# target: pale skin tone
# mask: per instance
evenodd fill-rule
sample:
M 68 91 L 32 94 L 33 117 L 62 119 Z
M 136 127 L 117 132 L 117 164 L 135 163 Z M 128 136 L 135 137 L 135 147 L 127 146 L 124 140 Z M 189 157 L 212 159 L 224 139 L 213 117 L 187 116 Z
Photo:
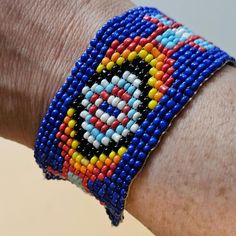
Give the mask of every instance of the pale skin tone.
M 131 185 L 125 208 L 129 212 L 156 235 L 167 236 L 223 236 L 236 235 L 236 187 L 236 124 L 235 120 L 236 114 L 236 69 L 226 65 L 222 70 L 213 76 L 201 89 L 184 111 L 173 121 L 173 125 L 164 136 L 159 146 L 151 154 L 144 168 L 137 176 Z M 56 1 L 50 0 L 46 1 L 12 0 L 6 1 L 0 0 L 0 73 L 0 136 L 22 143 L 29 148 L 34 148 L 34 142 L 40 122 L 53 96 L 63 83 L 72 67 L 74 62 L 86 48 L 88 43 L 98 28 L 110 18 L 133 6 L 132 2 L 126 1 Z

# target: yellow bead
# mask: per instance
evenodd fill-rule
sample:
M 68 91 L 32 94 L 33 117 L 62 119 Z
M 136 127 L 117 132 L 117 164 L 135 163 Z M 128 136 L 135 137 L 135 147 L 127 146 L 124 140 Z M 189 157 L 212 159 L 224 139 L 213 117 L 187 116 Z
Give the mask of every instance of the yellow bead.
M 71 128 L 73 128 L 75 126 L 76 122 L 75 120 L 71 120 L 68 122 L 68 126 Z
M 149 71 L 149 74 L 153 75 L 152 76 L 156 74 L 158 70 L 156 68 L 152 67 Z
M 155 83 L 156 83 L 156 79 L 153 77 L 151 77 L 148 81 L 148 85 L 151 85 L 149 86 L 154 87 Z
M 116 154 L 116 153 L 117 152 L 113 151 L 109 154 L 109 158 L 112 159 L 113 159 Z
M 102 64 L 99 64 L 96 70 L 96 72 L 101 73 L 101 71 L 106 67 Z
M 67 112 L 67 115 L 70 117 L 72 117 L 75 111 L 75 109 L 71 108 L 69 108 Z
M 96 156 L 93 156 L 90 160 L 91 165 L 92 164 L 96 164 L 96 163 L 98 159 Z
M 78 147 L 79 143 L 77 140 L 74 140 L 71 145 L 72 148 L 75 149 Z
M 149 91 L 148 96 L 148 97 L 152 99 L 157 92 L 157 89 L 153 88 Z
M 116 62 L 117 64 L 121 66 L 125 60 L 123 57 L 119 57 Z
M 157 63 L 157 61 L 158 60 L 155 59 L 151 60 L 150 65 L 154 67 L 155 67 Z
M 71 130 L 70 136 L 73 138 L 75 136 L 76 132 L 74 129 L 72 132 Z
M 100 159 L 103 163 L 107 157 L 103 152 L 99 157 L 99 161 Z
M 153 100 L 151 100 L 148 105 L 149 108 L 153 110 L 156 106 L 157 105 L 157 101 Z
M 145 57 L 145 61 L 148 62 L 149 62 L 153 59 L 153 55 L 149 54 Z
M 81 160 L 85 158 L 82 156 L 83 155 L 79 153 L 76 158 L 76 162 L 79 163 L 81 163 Z
M 141 50 L 138 55 L 142 58 L 144 59 L 147 55 L 149 53 L 145 50 Z
M 134 51 L 130 53 L 128 57 L 128 59 L 129 61 L 133 61 L 137 55 L 138 54 Z
M 81 159 L 81 164 L 85 166 L 87 166 L 89 164 L 89 160 L 85 158 Z
M 112 61 L 110 61 L 106 66 L 107 69 L 110 70 L 111 70 L 114 65 L 114 62 Z
M 75 159 L 76 159 L 76 157 L 80 154 L 76 151 L 72 154 L 72 158 Z
M 123 146 L 119 148 L 118 153 L 121 157 L 127 150 L 126 147 Z

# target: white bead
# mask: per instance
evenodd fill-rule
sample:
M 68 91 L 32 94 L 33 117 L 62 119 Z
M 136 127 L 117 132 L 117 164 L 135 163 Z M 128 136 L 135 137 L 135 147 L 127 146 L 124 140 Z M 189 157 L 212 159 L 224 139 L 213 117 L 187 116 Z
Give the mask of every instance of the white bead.
M 141 93 L 142 92 L 138 89 L 137 88 L 133 94 L 133 97 L 138 98 L 139 98 L 139 97 Z
M 102 98 L 98 98 L 98 100 L 97 98 L 94 104 L 98 107 L 100 106 L 103 101 L 103 99 Z
M 96 83 L 94 83 L 90 89 L 90 90 L 94 92 L 96 87 L 97 87 L 98 84 Z
M 115 75 L 116 76 L 113 76 L 111 81 L 113 84 L 117 84 L 120 79 L 119 77 Z
M 125 137 L 128 135 L 129 131 L 129 130 L 125 128 L 122 133 L 122 136 Z
M 113 116 L 111 116 L 107 119 L 107 123 L 106 121 L 107 125 L 111 125 L 112 124 L 114 120 L 115 120 L 117 119 Z
M 125 113 L 120 113 L 117 118 L 117 120 L 121 122 L 126 116 Z
M 141 103 L 141 101 L 140 100 L 136 100 L 133 104 L 132 108 L 133 107 L 135 109 L 139 108 L 138 107 Z
M 80 113 L 80 117 L 84 118 L 85 119 L 88 114 L 89 116 L 89 112 L 85 110 L 84 110 Z
M 109 86 L 109 82 L 105 79 L 104 78 L 101 82 L 101 85 L 105 88 L 108 84 Z
M 93 146 L 98 149 L 100 147 L 100 143 L 96 140 L 93 142 Z
M 101 115 L 100 120 L 105 123 L 110 116 L 108 113 L 105 113 Z
M 95 138 L 91 135 L 90 135 L 87 140 L 88 140 L 88 142 L 92 144 L 94 142 Z
M 86 130 L 87 124 L 88 126 L 87 122 L 84 121 L 81 125 L 84 130 Z
M 88 131 L 84 133 L 83 137 L 86 139 L 89 139 L 87 138 L 91 135 L 90 134 Z
M 133 115 L 132 119 L 135 121 L 141 116 L 141 113 L 137 112 Z
M 101 139 L 101 143 L 105 145 L 106 146 L 108 146 L 110 139 L 108 137 L 104 137 Z
M 83 99 L 81 103 L 85 108 L 89 103 L 90 103 L 88 99 Z
M 122 76 L 123 79 L 127 80 L 127 79 L 130 74 L 130 72 L 129 71 L 125 71 Z
M 87 86 L 84 86 L 82 90 L 82 94 L 84 94 L 84 95 L 91 89 Z
M 112 104 L 112 100 L 113 101 L 115 97 L 116 96 L 112 95 L 108 98 L 107 102 L 110 104 Z
M 117 97 L 116 96 L 113 100 L 111 105 L 117 107 L 118 104 L 121 100 Z
M 112 139 L 116 142 L 118 142 L 120 139 L 121 137 L 122 136 L 116 133 L 115 132 L 112 136 Z
M 127 79 L 127 81 L 130 81 L 128 82 L 133 83 L 133 81 L 138 77 L 136 75 L 132 74 L 130 74 Z
M 136 87 L 140 87 L 139 86 L 141 82 L 141 80 L 140 79 L 136 79 L 133 81 L 133 85 Z
M 139 127 L 139 125 L 137 124 L 133 124 L 130 129 L 131 131 L 131 132 L 135 133 Z
M 120 101 L 117 106 L 118 109 L 122 110 L 123 108 L 126 104 L 126 102 L 124 101 Z
M 104 111 L 100 109 L 96 109 L 98 110 L 95 112 L 95 115 L 99 118 L 103 115 Z

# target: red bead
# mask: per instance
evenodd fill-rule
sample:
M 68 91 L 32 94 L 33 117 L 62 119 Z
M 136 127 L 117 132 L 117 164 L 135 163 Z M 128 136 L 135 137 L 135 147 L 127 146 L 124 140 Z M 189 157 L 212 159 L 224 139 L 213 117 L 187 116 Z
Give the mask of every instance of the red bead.
M 108 166 L 106 165 L 104 165 L 101 170 L 102 173 L 105 174 L 106 174 L 106 173 L 108 170 Z
M 87 170 L 85 174 L 86 174 L 87 177 L 91 177 L 92 176 L 92 172 L 88 170 Z
M 166 57 L 171 57 L 172 55 L 175 51 L 172 49 L 168 51 L 166 55 L 168 56 Z
M 83 179 L 85 175 L 84 174 L 80 172 L 79 175 L 80 178 Z
M 166 63 L 168 63 L 171 67 L 175 62 L 175 60 L 170 58 L 167 58 Z
M 118 97 L 121 97 L 125 92 L 125 90 L 124 89 L 120 89 L 117 94 Z
M 140 36 L 136 36 L 134 39 L 134 41 L 137 45 L 138 44 L 141 38 Z
M 104 124 L 102 121 L 98 120 L 95 125 L 96 128 L 100 130 L 101 128 Z
M 166 55 L 169 50 L 168 48 L 164 47 L 162 51 L 162 53 Z
M 106 53 L 106 55 L 108 58 L 112 58 L 111 57 L 114 53 L 115 52 L 114 49 L 110 48 L 109 48 Z
M 151 20 L 150 21 L 155 24 L 156 24 L 160 21 L 156 18 L 151 18 Z
M 137 45 L 135 42 L 132 42 L 128 47 L 128 48 L 130 51 L 134 51 Z
M 93 171 L 93 175 L 94 174 L 97 176 L 100 172 L 100 170 L 96 167 L 94 167 Z
M 121 122 L 123 126 L 127 126 L 125 125 L 129 122 L 129 118 L 127 117 L 126 117 L 121 121 L 123 122 Z
M 156 46 L 157 48 L 158 42 L 155 40 L 157 39 L 153 39 L 151 42 L 155 48 Z
M 101 96 L 103 100 L 107 100 L 109 98 L 109 94 L 105 91 L 103 91 L 100 93 L 100 97 Z
M 123 111 L 126 115 L 130 110 L 131 108 L 127 105 L 125 105 L 122 110 L 122 113 Z
M 106 133 L 107 129 L 108 131 L 109 126 L 105 124 L 101 127 L 101 132 Z
M 93 174 L 90 178 L 91 181 L 92 179 L 93 183 L 96 179 L 96 176 L 94 175 Z
M 72 158 L 67 154 L 65 156 L 64 154 L 64 158 L 67 162 L 68 161 Z M 62 156 L 63 156 L 63 155 L 62 154 Z
M 162 71 L 165 72 L 167 71 L 170 66 L 168 65 L 170 64 L 164 64 L 162 67 Z
M 172 67 L 171 67 L 167 70 L 167 74 L 172 75 L 174 73 L 175 69 Z
M 163 48 L 164 50 L 164 45 L 163 44 L 159 44 L 158 49 L 158 50 L 162 52 Z
M 119 125 L 119 121 L 117 120 L 116 120 L 112 122 L 111 127 L 113 129 L 114 129 Z
M 61 152 L 61 156 L 64 157 L 67 155 L 67 151 L 66 153 L 63 149 Z
M 70 172 L 74 173 L 75 168 L 72 166 L 70 166 L 69 169 Z
M 128 47 L 128 46 L 132 41 L 132 39 L 130 38 L 126 38 L 123 43 L 126 48 Z
M 69 137 L 67 135 L 63 134 L 63 136 L 62 134 L 60 139 L 65 143 L 67 142 L 65 141 L 67 141 Z
M 108 170 L 106 174 L 108 177 L 111 177 L 113 173 L 113 171 L 112 170 Z
M 117 39 L 113 41 L 111 45 L 112 48 L 115 49 L 119 46 L 120 43 Z
M 90 100 L 93 104 L 99 97 L 99 95 L 97 94 L 93 94 L 90 99 Z
M 63 133 L 59 131 L 60 132 L 57 132 L 56 137 L 57 139 L 61 139 L 60 138 L 62 134 Z
M 167 82 L 166 81 L 169 77 L 169 76 L 166 72 L 162 77 L 161 81 L 162 80 L 163 82 Z
M 93 105 L 89 108 L 89 113 L 91 114 L 95 114 L 95 113 L 97 110 L 97 106 Z
M 121 97 L 124 101 L 128 102 L 131 98 L 131 94 L 130 96 L 129 94 L 125 92 L 126 93 L 123 93 Z
M 165 94 L 168 89 L 168 87 L 167 86 L 163 84 L 163 85 L 160 86 L 159 91 L 164 94 Z
M 98 118 L 94 116 L 92 117 L 91 117 L 90 121 L 93 125 L 94 124 L 98 121 Z
M 114 95 L 118 95 L 117 94 L 120 89 L 118 86 L 115 86 L 112 90 L 112 94 Z
M 98 179 L 102 181 L 103 181 L 105 176 L 103 175 L 105 174 L 101 173 L 98 175 Z
M 114 170 L 116 167 L 116 163 L 112 162 L 109 167 L 110 167 L 111 170 Z
M 146 38 L 141 38 L 139 43 L 142 47 L 146 45 L 148 42 Z
M 145 16 L 142 18 L 149 21 L 150 19 L 151 21 L 151 17 L 146 15 L 147 16 Z
M 165 83 L 166 86 L 170 87 L 174 81 L 174 80 L 171 76 Z
M 69 168 L 70 164 L 69 166 L 69 162 L 65 161 L 64 161 L 63 165 L 65 168 Z
M 61 147 L 65 144 L 63 142 L 59 142 L 58 145 L 59 148 L 63 148 Z
M 59 128 L 60 131 L 64 131 L 67 126 L 67 124 L 63 123 L 62 123 Z
M 120 54 L 124 51 L 126 47 L 122 44 L 120 44 L 117 48 L 117 50 L 116 51 L 120 53 Z
M 67 152 L 68 152 L 70 148 L 69 148 L 65 143 L 62 147 L 63 150 Z

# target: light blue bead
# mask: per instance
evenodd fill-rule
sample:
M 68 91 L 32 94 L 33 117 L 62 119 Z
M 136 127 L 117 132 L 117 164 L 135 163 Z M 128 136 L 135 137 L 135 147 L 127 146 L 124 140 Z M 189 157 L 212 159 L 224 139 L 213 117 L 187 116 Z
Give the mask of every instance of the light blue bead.
M 126 92 L 131 85 L 130 83 L 126 83 L 124 86 L 124 90 L 126 90 Z
M 170 41 L 170 42 L 167 43 L 166 47 L 172 49 L 175 45 L 175 43 Z
M 105 90 L 109 93 L 111 93 L 113 88 L 114 88 L 115 85 L 113 84 L 109 84 L 106 88 Z
M 97 85 L 95 88 L 95 92 L 99 94 L 104 90 L 104 87 L 100 85 Z
M 131 109 L 128 113 L 127 115 L 131 120 L 133 116 L 136 112 L 136 110 L 135 109 Z
M 104 134 L 100 133 L 100 134 L 96 136 L 96 140 L 99 142 L 101 142 L 102 138 L 105 137 Z
M 85 122 L 86 120 L 89 124 L 91 117 L 92 119 L 92 115 L 90 114 L 85 117 Z
M 168 42 L 168 39 L 167 38 L 163 38 L 161 41 L 161 42 L 165 47 Z
M 117 84 L 118 87 L 123 88 L 126 83 L 126 80 L 122 79 L 120 79 Z
M 120 134 L 123 132 L 124 128 L 124 126 L 122 125 L 118 125 L 116 129 L 116 131 L 119 135 Z
M 89 124 L 86 126 L 86 130 L 90 132 L 91 132 L 92 128 L 93 130 L 93 125 Z
M 93 94 L 93 92 L 92 91 L 88 91 L 85 96 L 85 98 L 89 100 Z
M 137 99 L 132 97 L 128 102 L 128 104 L 131 108 L 133 105 L 133 104 Z
M 127 124 L 126 126 L 128 130 L 129 129 L 131 128 L 131 127 L 135 122 L 136 121 L 130 120 Z
M 98 134 L 99 136 L 100 131 L 96 128 L 93 128 L 91 132 L 91 133 L 95 138 Z
M 113 131 L 110 127 L 106 132 L 106 136 L 110 138 L 111 138 L 111 137 L 114 133 L 114 129 Z
M 132 85 L 128 88 L 127 93 L 131 95 L 132 95 L 136 89 L 136 87 Z

